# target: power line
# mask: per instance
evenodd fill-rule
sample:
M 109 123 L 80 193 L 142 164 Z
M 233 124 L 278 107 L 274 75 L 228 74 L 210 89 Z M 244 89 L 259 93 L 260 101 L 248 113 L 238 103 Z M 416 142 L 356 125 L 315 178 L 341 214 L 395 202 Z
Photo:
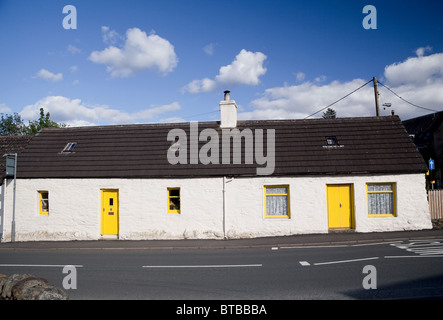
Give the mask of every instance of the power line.
M 218 111 L 213 111 L 209 112 L 203 113 L 191 115 L 189 116 L 183 117 L 180 119 L 186 120 L 184 119 L 194 118 L 199 116 L 211 114 L 220 112 Z
M 373 81 L 372 79 L 370 80 L 358 88 L 346 95 L 332 103 L 318 111 L 304 118 L 305 119 L 306 119 L 328 108 L 344 99 L 351 95 L 365 86 L 369 83 Z
M 406 100 L 400 96 L 391 89 L 382 83 L 377 80 L 378 83 L 387 89 L 396 96 L 405 102 L 415 107 L 429 111 L 435 112 L 439 112 L 436 110 L 435 110 L 419 106 Z
M 187 119 L 195 117 L 209 114 L 217 113 L 220 111 L 212 111 L 210 112 L 202 113 L 189 116 L 184 117 L 183 119 Z

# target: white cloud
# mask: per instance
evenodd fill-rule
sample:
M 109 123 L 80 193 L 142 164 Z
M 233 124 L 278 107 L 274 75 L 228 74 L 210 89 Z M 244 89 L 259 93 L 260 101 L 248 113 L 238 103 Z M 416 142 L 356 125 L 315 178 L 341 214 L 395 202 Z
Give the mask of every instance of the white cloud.
M 122 124 L 143 123 L 151 120 L 156 116 L 171 113 L 181 108 L 178 102 L 174 102 L 170 104 L 148 108 L 137 112 L 130 113 L 111 108 L 105 105 L 95 105 L 91 106 L 84 103 L 79 99 L 72 99 L 62 96 L 48 96 L 32 104 L 25 107 L 20 113 L 23 119 L 30 120 L 38 119 L 40 108 L 44 108 L 45 112 L 50 112 L 51 120 L 61 123 L 65 123 L 71 126 L 101 125 L 108 124 Z
M 328 78 L 324 75 L 322 75 L 320 76 L 315 78 L 315 82 L 325 82 L 327 79 Z
M 183 92 L 196 93 L 212 91 L 221 86 L 222 85 L 226 86 L 245 85 L 255 85 L 259 84 L 259 77 L 265 74 L 267 70 L 263 65 L 263 64 L 267 57 L 262 52 L 252 52 L 242 49 L 231 64 L 226 66 L 222 66 L 219 70 L 219 74 L 213 79 L 206 78 L 199 80 L 194 80 L 186 85 L 182 90 Z
M 296 80 L 299 82 L 304 81 L 306 75 L 304 75 L 306 74 L 302 72 L 298 72 L 296 75 Z
M 382 85 L 379 85 L 379 102 L 381 115 L 390 115 L 392 110 L 404 120 L 430 113 L 434 110 L 443 111 L 443 53 L 437 53 L 427 56 L 421 55 L 409 58 L 402 62 L 394 63 L 386 66 L 382 83 L 387 86 L 398 95 L 404 99 L 416 105 L 431 110 L 426 110 L 412 106 L 399 98 Z M 333 81 L 325 84 L 326 77 L 317 77 L 314 82 L 307 81 L 296 85 L 270 88 L 265 90 L 261 97 L 251 102 L 249 111 L 239 113 L 239 119 L 302 119 L 311 115 L 350 93 L 371 79 L 355 79 L 345 82 Z M 369 84 L 331 107 L 336 111 L 338 117 L 349 117 L 376 116 L 375 103 L 373 84 Z M 391 108 L 384 109 L 383 103 L 391 103 Z M 318 112 L 313 118 L 322 116 L 323 112 Z
M 426 52 L 430 52 L 432 51 L 432 47 L 428 46 L 424 47 L 421 47 L 416 50 L 416 55 L 420 57 L 424 55 Z
M 11 114 L 12 112 L 12 110 L 5 104 L 1 103 L 0 106 L 0 114 Z
M 63 78 L 63 74 L 61 73 L 55 74 L 45 69 L 41 69 L 36 75 L 38 77 L 47 81 L 57 82 L 62 80 Z
M 120 41 L 122 41 L 124 40 L 124 36 L 122 36 L 117 32 L 114 30 L 109 30 L 111 29 L 107 26 L 102 26 L 101 28 L 103 36 L 103 42 L 106 44 L 114 45 Z
M 186 85 L 182 90 L 184 92 L 194 93 L 207 92 L 212 91 L 216 89 L 218 85 L 217 82 L 208 78 L 203 78 L 205 79 L 198 80 L 194 80 Z
M 211 43 L 207 45 L 206 45 L 203 49 L 206 54 L 210 56 L 212 56 L 213 55 L 215 50 L 215 46 L 219 45 L 216 43 Z
M 443 53 L 437 53 L 427 56 L 411 57 L 404 61 L 405 62 L 396 63 L 386 66 L 384 74 L 389 83 L 393 85 L 397 85 L 410 83 L 414 83 L 418 85 L 422 85 L 431 83 L 437 80 L 441 80 L 443 76 Z
M 73 73 L 74 73 L 78 71 L 78 67 L 76 66 L 72 66 L 68 69 Z
M 145 32 L 137 28 L 127 29 L 125 43 L 121 49 L 112 45 L 101 51 L 95 51 L 90 54 L 89 58 L 92 62 L 107 65 L 107 71 L 110 72 L 112 77 L 126 77 L 131 76 L 136 72 L 148 69 L 157 69 L 160 73 L 165 74 L 172 71 L 177 66 L 178 60 L 174 50 L 174 46 L 167 40 L 153 33 L 148 36 Z M 104 40 L 109 42 L 111 38 L 116 38 L 111 35 L 108 27 L 102 27 L 102 31 L 109 36 Z
M 81 50 L 73 45 L 69 44 L 67 48 L 68 52 L 71 54 L 77 54 L 81 53 Z
M 312 114 L 344 96 L 367 82 L 359 78 L 351 81 L 343 83 L 336 81 L 323 85 L 317 85 L 319 83 L 307 82 L 297 85 L 271 88 L 267 89 L 261 98 L 252 101 L 251 105 L 254 110 L 250 112 L 244 112 L 239 114 L 239 119 L 297 119 L 304 118 Z M 355 114 L 360 114 L 360 116 L 367 116 L 372 114 L 370 110 L 366 110 L 365 106 L 374 102 L 374 95 L 371 87 L 365 87 L 357 94 L 352 95 L 335 107 L 338 115 L 342 117 L 351 116 Z M 317 116 L 322 115 L 320 112 Z

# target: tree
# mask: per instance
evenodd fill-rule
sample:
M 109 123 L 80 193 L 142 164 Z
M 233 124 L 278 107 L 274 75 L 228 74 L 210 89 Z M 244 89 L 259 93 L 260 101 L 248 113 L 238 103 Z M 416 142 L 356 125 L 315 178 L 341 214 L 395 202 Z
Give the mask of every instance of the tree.
M 330 108 L 329 108 L 324 112 L 322 117 L 325 119 L 335 119 L 336 117 L 336 111 L 334 109 Z
M 25 130 L 26 134 L 33 135 L 40 131 L 41 129 L 46 128 L 59 128 L 66 127 L 66 125 L 64 124 L 59 124 L 51 120 L 50 119 L 50 114 L 48 111 L 45 115 L 43 108 L 40 108 L 40 116 L 38 120 L 30 121 L 29 120 L 29 125 L 27 126 Z
M 11 114 L 1 114 L 0 121 L 0 136 L 27 135 L 34 135 L 43 128 L 62 128 L 68 126 L 65 124 L 60 124 L 50 120 L 50 114 L 48 111 L 45 115 L 44 108 L 40 108 L 40 116 L 38 120 L 29 121 L 29 125 L 25 125 L 21 117 L 18 113 Z
M 8 114 L 4 115 L 5 114 L 1 114 L 0 125 L 0 135 L 3 136 L 10 136 L 21 135 L 25 134 L 24 131 L 26 126 L 18 113 L 11 114 L 13 115 Z

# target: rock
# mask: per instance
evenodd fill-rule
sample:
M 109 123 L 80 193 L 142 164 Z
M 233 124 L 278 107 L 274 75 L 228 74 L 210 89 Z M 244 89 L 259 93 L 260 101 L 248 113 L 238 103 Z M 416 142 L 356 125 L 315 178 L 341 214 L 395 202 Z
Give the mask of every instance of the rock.
M 12 299 L 12 288 L 17 282 L 29 277 L 33 277 L 29 274 L 13 274 L 12 276 L 8 277 L 8 278 L 5 282 L 2 289 L 2 298 L 5 299 Z
M 36 288 L 34 287 L 48 287 L 49 285 L 48 281 L 44 279 L 31 276 L 17 282 L 13 285 L 12 290 L 12 297 L 17 300 L 30 300 L 26 297 L 30 295 L 28 294 L 31 292 Z
M 30 289 L 23 293 L 20 300 L 68 300 L 68 296 L 65 292 L 58 288 L 53 286 L 47 285 L 49 286 L 40 286 L 34 287 Z
M 36 277 L 29 274 L 15 274 L 8 277 L 4 275 L 0 274 L 0 300 L 68 300 L 68 295 L 62 290 L 54 286 L 50 285 L 46 279 Z
M 5 285 L 7 278 L 8 280 L 8 276 L 4 275 L 5 274 L 0 274 L 0 300 L 4 300 L 4 297 L 3 299 L 1 292 L 2 294 L 4 283 Z
M 443 229 L 443 219 L 435 219 L 433 220 L 432 221 L 433 229 Z

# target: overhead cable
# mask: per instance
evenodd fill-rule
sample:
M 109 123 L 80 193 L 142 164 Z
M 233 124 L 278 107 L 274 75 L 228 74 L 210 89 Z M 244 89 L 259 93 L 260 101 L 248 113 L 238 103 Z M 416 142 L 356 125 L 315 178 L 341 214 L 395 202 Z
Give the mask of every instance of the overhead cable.
M 373 81 L 372 79 L 370 80 L 358 88 L 346 95 L 332 103 L 318 111 L 304 118 L 305 119 L 309 118 L 314 115 L 328 108 L 344 99 L 351 95 L 365 86 L 369 83 Z
M 377 80 L 377 84 L 378 83 L 387 89 L 396 96 L 405 102 L 415 107 L 429 111 L 436 112 L 438 112 L 439 111 L 435 110 L 419 106 L 415 104 L 408 101 L 400 96 L 391 89 L 382 83 Z

